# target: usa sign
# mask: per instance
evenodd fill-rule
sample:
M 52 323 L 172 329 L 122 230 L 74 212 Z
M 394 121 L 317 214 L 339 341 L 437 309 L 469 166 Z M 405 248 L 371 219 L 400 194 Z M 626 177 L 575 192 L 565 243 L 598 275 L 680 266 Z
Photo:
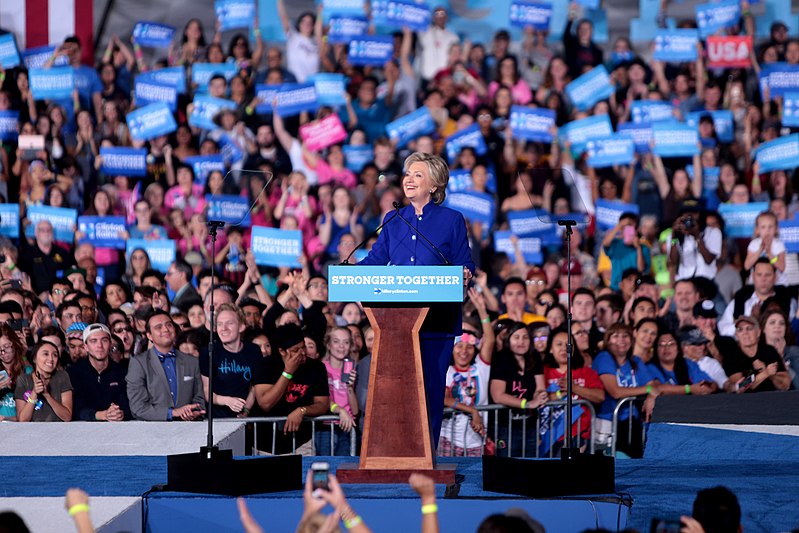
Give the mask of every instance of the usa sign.
M 753 46 L 751 36 L 708 36 L 707 41 L 708 63 L 709 68 L 748 68 L 752 66 L 751 57 Z

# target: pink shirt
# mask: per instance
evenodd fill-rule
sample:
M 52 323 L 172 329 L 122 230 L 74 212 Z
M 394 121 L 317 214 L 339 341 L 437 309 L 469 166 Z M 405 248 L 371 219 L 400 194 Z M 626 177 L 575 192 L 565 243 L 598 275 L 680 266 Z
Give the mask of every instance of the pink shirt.
M 357 179 L 355 174 L 350 170 L 345 168 L 340 171 L 334 170 L 327 162 L 320 158 L 315 169 L 318 177 L 318 182 L 320 185 L 329 183 L 334 186 L 342 185 L 350 189 L 355 188 L 357 184 Z
M 512 103 L 518 105 L 526 105 L 532 101 L 532 93 L 528 84 L 521 79 L 511 88 Z M 499 82 L 493 81 L 489 84 L 488 91 L 489 100 L 493 98 L 500 86 Z
M 334 369 L 331 365 L 329 361 L 325 361 L 324 364 L 327 371 L 329 391 L 330 391 L 330 401 L 337 404 L 342 408 L 346 409 L 349 414 L 352 415 L 352 410 L 349 404 L 349 399 L 347 391 L 348 387 L 347 384 L 342 383 L 341 380 L 342 368 Z
M 193 184 L 191 196 L 186 197 L 181 187 L 176 185 L 167 190 L 165 194 L 164 204 L 167 209 L 179 208 L 183 210 L 187 221 L 193 214 L 202 212 L 206 205 L 205 198 L 203 194 L 204 189 L 203 185 Z

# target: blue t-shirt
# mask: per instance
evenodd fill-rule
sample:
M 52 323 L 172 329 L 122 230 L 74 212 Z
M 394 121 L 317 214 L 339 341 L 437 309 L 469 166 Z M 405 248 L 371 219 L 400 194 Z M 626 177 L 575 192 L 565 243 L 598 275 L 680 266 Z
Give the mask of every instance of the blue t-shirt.
M 638 270 L 637 257 L 637 252 L 634 246 L 624 244 L 622 238 L 615 238 L 610 246 L 603 248 L 606 254 L 610 260 L 612 265 L 611 288 L 615 291 L 619 290 L 619 285 L 623 272 L 631 268 Z M 649 247 L 642 244 L 642 250 L 645 266 L 644 271 L 650 270 L 651 262 L 651 253 Z
M 92 99 L 92 94 L 102 92 L 102 84 L 96 70 L 94 68 L 84 65 L 74 68 L 74 73 L 75 87 L 78 91 L 81 109 L 85 109 L 94 115 L 94 109 Z
M 0 416 L 7 418 L 11 418 L 17 416 L 13 389 L 7 389 L 4 394 L 0 395 Z M 23 372 L 25 374 L 31 374 L 33 370 L 31 366 L 26 365 Z
M 647 367 L 653 377 L 664 384 L 677 385 L 686 385 L 683 383 L 679 383 L 676 376 L 675 372 L 662 369 L 650 362 Z M 686 359 L 685 361 L 687 365 L 690 384 L 694 384 L 704 381 L 711 383 L 715 381 L 704 372 L 700 368 L 694 361 Z
M 592 368 L 600 375 L 615 375 L 617 386 L 630 388 L 644 386 L 654 379 L 647 366 L 639 357 L 633 355 L 632 360 L 635 364 L 634 370 L 629 358 L 622 366 L 618 366 L 614 357 L 607 351 L 601 351 L 593 361 Z M 618 400 L 607 394 L 597 413 L 597 417 L 606 420 L 612 420 L 613 412 L 618 402 Z M 619 414 L 619 420 L 624 420 L 628 418 L 629 410 L 625 407 Z M 637 410 L 633 410 L 634 416 L 637 416 Z

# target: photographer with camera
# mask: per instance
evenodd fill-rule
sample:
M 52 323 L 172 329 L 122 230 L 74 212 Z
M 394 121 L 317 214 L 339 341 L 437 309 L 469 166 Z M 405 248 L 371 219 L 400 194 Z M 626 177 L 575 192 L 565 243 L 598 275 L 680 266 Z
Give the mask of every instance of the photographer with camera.
M 717 272 L 717 260 L 721 254 L 722 248 L 722 232 L 717 228 L 706 226 L 700 205 L 696 200 L 686 200 L 681 204 L 680 214 L 673 224 L 671 239 L 666 247 L 669 258 L 669 266 L 674 272 L 674 282 L 698 277 L 714 280 Z

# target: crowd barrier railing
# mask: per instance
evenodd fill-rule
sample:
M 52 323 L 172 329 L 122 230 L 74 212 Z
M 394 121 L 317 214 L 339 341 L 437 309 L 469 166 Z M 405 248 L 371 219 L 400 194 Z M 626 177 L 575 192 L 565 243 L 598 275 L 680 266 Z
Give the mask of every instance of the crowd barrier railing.
M 279 417 L 254 417 L 246 419 L 247 424 L 253 428 L 252 432 L 254 443 L 259 443 L 257 436 L 258 430 L 258 424 L 272 424 L 272 439 L 270 451 L 268 453 L 275 454 L 276 446 L 276 437 L 278 430 L 278 424 L 286 421 L 286 416 Z M 315 417 L 306 417 L 303 422 L 311 422 L 312 434 L 310 443 L 311 445 L 311 454 L 316 456 L 316 439 L 317 427 L 318 423 L 335 422 L 339 421 L 339 417 L 334 415 L 326 415 Z M 357 432 L 354 428 L 350 433 L 350 456 L 357 456 Z M 335 431 L 338 426 L 334 424 L 330 424 L 323 430 L 328 432 L 330 436 L 330 449 L 335 450 Z M 295 453 L 298 448 L 296 433 L 292 435 L 292 452 Z M 298 443 L 301 445 L 305 443 Z
M 613 412 L 611 434 L 611 454 L 614 458 L 616 455 L 618 440 L 618 427 L 621 413 L 626 407 L 629 421 L 637 416 L 640 416 L 646 396 L 634 396 L 624 398 L 619 400 Z M 626 435 L 626 441 L 629 446 L 633 441 L 633 424 L 628 424 Z M 646 438 L 646 425 L 642 424 L 641 444 L 645 444 Z M 639 411 L 638 415 L 635 414 L 636 407 Z

